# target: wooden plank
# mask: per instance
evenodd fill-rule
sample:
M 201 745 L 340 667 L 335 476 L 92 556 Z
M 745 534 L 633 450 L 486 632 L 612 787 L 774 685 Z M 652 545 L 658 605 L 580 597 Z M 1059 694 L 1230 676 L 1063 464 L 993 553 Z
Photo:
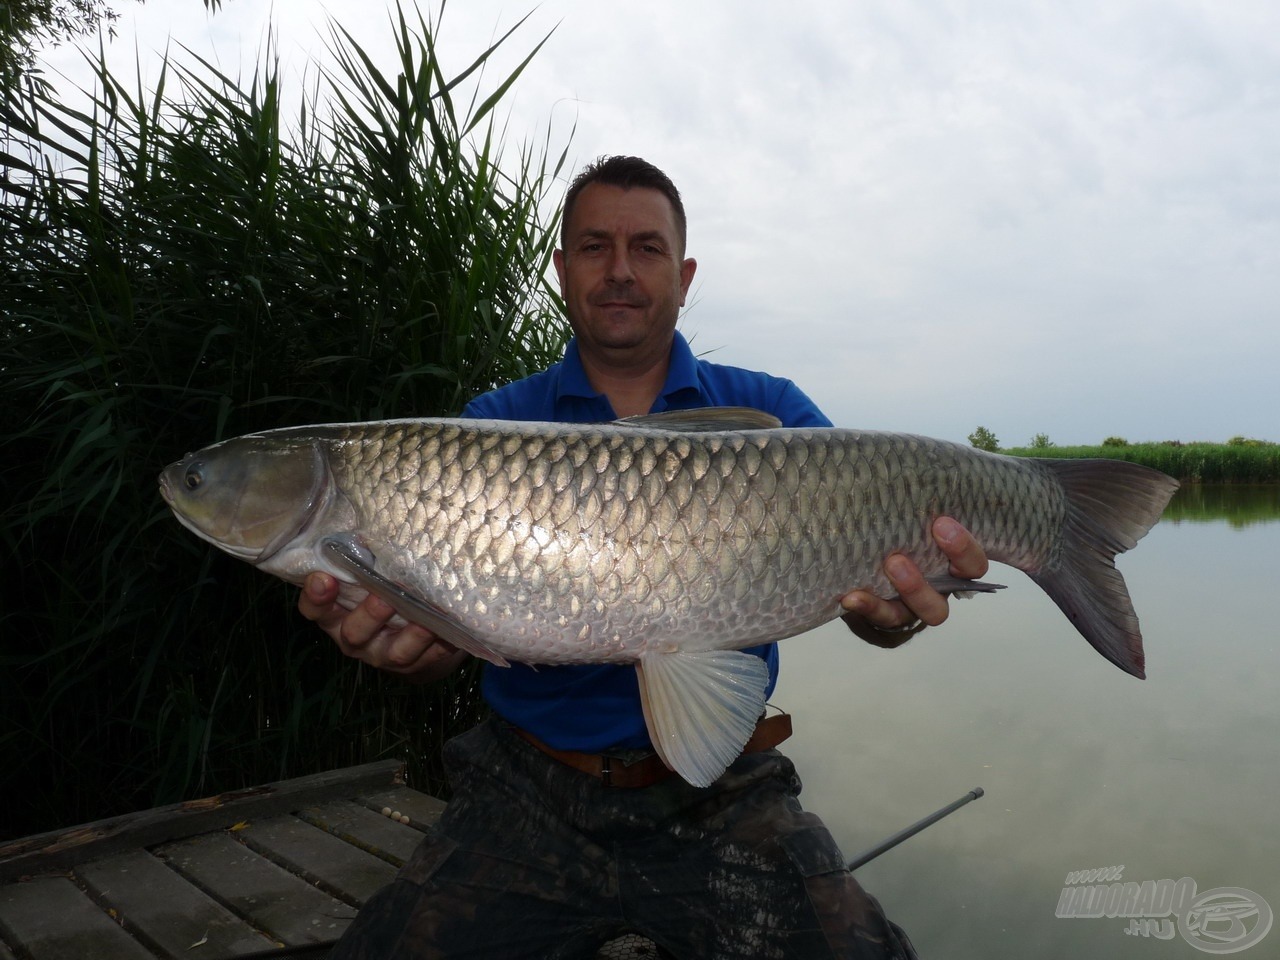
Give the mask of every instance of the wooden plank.
M 49 877 L 0 887 L 0 931 L 8 942 L 18 945 L 31 960 L 154 960 L 154 955 L 130 935 L 89 899 L 69 878 Z
M 363 796 L 357 799 L 370 809 L 379 812 L 388 808 L 393 812 L 398 812 L 410 818 L 410 825 L 420 830 L 424 830 L 432 826 L 438 821 L 446 806 L 442 800 L 406 787 L 402 786 Z
M 191 952 L 199 946 L 200 956 L 224 957 L 256 952 L 275 944 L 145 851 L 137 850 L 81 865 L 75 873 L 98 902 L 115 911 L 128 930 L 154 950 L 170 958 L 188 958 L 198 955 Z
M 358 906 L 363 905 L 374 893 L 393 879 L 396 869 L 391 864 L 293 816 L 284 816 L 251 822 L 239 832 L 239 838 L 247 845 L 309 881 L 318 884 L 333 895 Z
M 345 930 L 356 914 L 355 908 L 330 896 L 247 847 L 225 831 L 176 842 L 152 851 L 180 873 L 254 926 L 289 945 L 334 941 Z
M 329 803 L 308 807 L 297 812 L 299 817 L 397 866 L 402 866 L 424 838 L 422 833 L 411 826 L 397 822 L 360 804 L 349 801 L 334 801 Z
M 387 760 L 313 775 L 111 818 L 84 825 L 25 838 L 0 845 L 0 884 L 35 873 L 65 871 L 81 861 L 139 847 L 146 847 L 232 826 L 241 820 L 286 814 L 300 807 L 338 798 L 349 798 L 391 787 L 399 776 L 402 765 L 399 761 Z

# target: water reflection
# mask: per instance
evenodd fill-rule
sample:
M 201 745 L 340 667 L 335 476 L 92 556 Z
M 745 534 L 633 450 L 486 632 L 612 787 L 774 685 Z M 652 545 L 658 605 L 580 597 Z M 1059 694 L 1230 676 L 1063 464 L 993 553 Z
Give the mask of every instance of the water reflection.
M 856 874 L 912 936 L 922 956 L 965 960 L 1011 956 L 1114 959 L 1200 956 L 1179 936 L 1172 943 L 1127 933 L 1127 918 L 1061 918 L 1055 915 L 1066 877 L 1073 872 L 1124 864 L 1124 881 L 1194 878 L 1199 888 L 1249 888 L 1280 910 L 1280 642 L 1269 600 L 1276 588 L 1274 560 L 1280 548 L 1280 488 L 1188 487 L 1138 548 L 1118 559 L 1142 621 L 1150 680 L 1138 682 L 1107 663 L 1078 635 L 1053 603 L 1022 574 L 997 564 L 990 578 L 1010 585 L 1002 594 L 954 604 L 951 622 L 889 652 L 854 641 L 838 622 L 782 644 L 782 679 L 774 700 L 795 715 L 796 734 L 786 746 L 806 785 L 802 801 L 823 818 L 847 853 L 864 849 L 977 785 L 988 795 L 863 868 Z M 1280 956 L 1280 927 L 1243 957 Z
M 1178 491 L 1164 513 L 1163 520 L 1167 522 L 1211 522 L 1226 521 L 1231 527 L 1242 528 L 1253 524 L 1280 522 L 1280 485 L 1184 484 Z

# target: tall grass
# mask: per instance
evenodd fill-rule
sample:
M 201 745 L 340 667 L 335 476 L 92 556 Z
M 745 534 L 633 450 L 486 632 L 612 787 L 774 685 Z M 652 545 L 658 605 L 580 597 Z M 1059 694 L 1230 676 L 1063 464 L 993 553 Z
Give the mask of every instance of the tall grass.
M 417 782 L 432 787 L 439 742 L 470 722 L 478 709 L 473 672 L 431 689 L 412 688 L 349 661 L 295 611 L 296 592 L 203 545 L 173 522 L 155 491 L 158 469 L 192 448 L 255 429 L 306 422 L 455 413 L 471 395 L 542 367 L 559 356 L 567 333 L 545 278 L 557 216 L 546 211 L 565 157 L 549 143 L 507 145 L 497 111 L 541 42 L 510 72 L 487 81 L 483 70 L 511 33 L 447 73 L 437 20 L 398 11 L 392 22 L 398 59 L 380 65 L 336 24 L 330 38 L 336 66 L 319 78 L 296 116 L 283 118 L 281 78 L 268 48 L 248 79 L 234 78 L 194 55 L 168 60 L 153 90 L 115 75 L 99 50 L 95 89 L 80 100 L 37 85 L 5 96 L 0 211 L 0 424 L 5 600 L 0 616 L 0 838 L 143 806 L 390 755 L 409 756 Z
M 1150 466 L 1186 483 L 1234 483 L 1251 484 L 1280 483 L 1280 444 L 1228 444 L 1168 442 L 1097 446 L 1012 448 L 1001 452 L 1017 456 L 1069 458 L 1113 458 Z

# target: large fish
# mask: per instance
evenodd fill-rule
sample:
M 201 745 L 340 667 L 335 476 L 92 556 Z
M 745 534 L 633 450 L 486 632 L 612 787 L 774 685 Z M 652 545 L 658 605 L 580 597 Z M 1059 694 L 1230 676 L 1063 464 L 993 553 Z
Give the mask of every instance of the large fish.
M 696 786 L 712 783 L 737 756 L 762 712 L 767 675 L 763 661 L 741 649 L 795 635 L 841 615 L 840 598 L 855 587 L 892 595 L 881 561 L 892 552 L 906 553 L 941 590 L 974 590 L 974 583 L 954 580 L 929 531 L 934 517 L 952 515 L 972 532 L 991 558 L 1022 569 L 1049 594 L 1099 653 L 1133 675 L 1144 676 L 1139 623 L 1113 556 L 1132 547 L 1156 521 L 1178 484 L 1155 470 L 1118 461 L 1019 459 L 919 436 L 838 429 L 779 429 L 777 420 L 756 411 L 724 408 L 652 415 L 599 425 L 425 419 L 284 428 L 229 440 L 183 458 L 160 474 L 161 493 L 184 526 L 222 549 L 294 584 L 320 569 L 341 581 L 341 602 L 352 607 L 370 591 L 388 601 L 400 615 L 493 664 L 635 663 L 651 742 L 666 764 Z

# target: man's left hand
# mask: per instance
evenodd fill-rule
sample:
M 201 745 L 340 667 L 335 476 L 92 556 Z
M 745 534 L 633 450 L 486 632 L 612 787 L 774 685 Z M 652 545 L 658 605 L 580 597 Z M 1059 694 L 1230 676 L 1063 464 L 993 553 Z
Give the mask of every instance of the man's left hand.
M 855 634 L 869 643 L 888 648 L 899 646 L 927 625 L 939 625 L 947 619 L 949 612 L 948 599 L 927 582 L 914 562 L 899 553 L 886 558 L 884 570 L 899 596 L 894 600 L 886 600 L 864 590 L 852 591 L 841 600 L 845 611 L 844 620 Z M 975 580 L 987 572 L 988 562 L 984 551 L 968 531 L 951 517 L 939 517 L 933 524 L 932 530 L 935 541 L 950 561 L 950 571 L 953 576 Z

